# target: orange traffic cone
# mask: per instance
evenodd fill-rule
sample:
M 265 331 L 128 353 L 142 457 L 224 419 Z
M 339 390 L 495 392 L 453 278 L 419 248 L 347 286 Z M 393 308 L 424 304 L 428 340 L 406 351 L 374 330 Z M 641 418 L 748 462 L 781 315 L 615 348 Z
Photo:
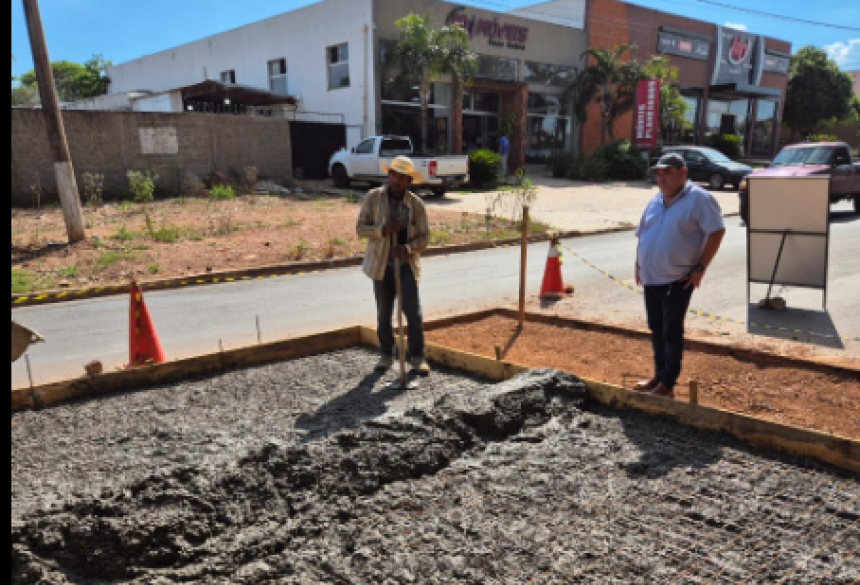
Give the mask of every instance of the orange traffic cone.
M 129 368 L 163 363 L 165 359 L 145 302 L 141 287 L 134 281 L 131 286 L 129 341 Z
M 556 300 L 564 298 L 572 292 L 572 287 L 564 287 L 561 271 L 562 259 L 560 242 L 557 237 L 553 237 L 550 242 L 550 246 L 548 256 L 544 277 L 541 288 L 540 297 L 547 300 Z

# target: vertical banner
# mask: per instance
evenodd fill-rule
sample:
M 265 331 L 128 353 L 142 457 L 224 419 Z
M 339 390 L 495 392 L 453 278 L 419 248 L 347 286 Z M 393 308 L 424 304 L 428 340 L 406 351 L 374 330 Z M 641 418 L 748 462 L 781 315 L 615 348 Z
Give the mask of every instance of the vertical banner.
M 641 149 L 656 149 L 658 134 L 660 130 L 659 113 L 660 87 L 660 80 L 652 79 L 638 82 L 636 102 L 636 117 L 634 137 L 634 144 Z

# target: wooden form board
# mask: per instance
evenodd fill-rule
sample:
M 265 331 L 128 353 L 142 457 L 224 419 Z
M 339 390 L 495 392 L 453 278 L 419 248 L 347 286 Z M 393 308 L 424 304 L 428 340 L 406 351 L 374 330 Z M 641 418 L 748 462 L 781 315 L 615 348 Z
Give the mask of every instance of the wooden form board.
M 825 289 L 827 282 L 827 272 L 829 241 L 830 176 L 802 177 L 759 177 L 749 176 L 748 276 L 749 282 L 786 285 Z M 778 259 L 780 264 L 774 276 L 774 270 Z M 779 250 L 785 240 L 781 255 Z

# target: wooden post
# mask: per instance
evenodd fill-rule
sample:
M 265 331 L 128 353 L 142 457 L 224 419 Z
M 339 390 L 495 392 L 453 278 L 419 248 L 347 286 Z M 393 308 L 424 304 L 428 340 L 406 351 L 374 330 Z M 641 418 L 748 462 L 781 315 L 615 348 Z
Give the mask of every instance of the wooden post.
M 698 382 L 692 379 L 689 384 L 689 400 L 691 404 L 695 405 L 699 404 Z
M 69 242 L 73 243 L 85 240 L 86 236 L 85 225 L 78 189 L 69 151 L 54 80 L 47 49 L 37 0 L 22 0 L 27 23 L 42 108 L 49 141 L 53 156 L 55 174 Z
M 502 361 L 502 350 L 500 346 L 496 345 L 495 348 L 495 352 L 496 360 L 498 361 Z
M 529 226 L 529 205 L 523 206 L 522 223 L 521 260 L 519 300 L 519 329 L 524 329 L 526 301 L 526 282 L 527 260 L 527 254 Z

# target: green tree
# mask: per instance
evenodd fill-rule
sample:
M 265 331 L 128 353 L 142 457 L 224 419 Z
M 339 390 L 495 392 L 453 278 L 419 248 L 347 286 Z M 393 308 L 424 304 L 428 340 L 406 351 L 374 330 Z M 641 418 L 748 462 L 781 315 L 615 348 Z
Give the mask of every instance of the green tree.
M 65 60 L 51 62 L 51 66 L 58 95 L 60 100 L 68 102 L 95 97 L 107 93 L 110 81 L 106 74 L 106 68 L 112 64 L 100 55 L 95 55 L 83 65 Z M 22 87 L 37 89 L 37 77 L 35 71 L 31 70 L 21 76 L 20 80 Z
M 436 29 L 431 15 L 424 17 L 415 14 L 411 14 L 396 22 L 401 37 L 391 53 L 389 61 L 399 69 L 398 77 L 418 85 L 421 110 L 420 121 L 420 139 L 422 152 L 427 152 L 427 124 L 429 103 L 433 84 L 443 75 L 449 75 L 453 78 L 455 95 L 462 94 L 463 85 L 469 82 L 477 67 L 477 55 L 470 51 L 469 34 L 460 25 L 446 26 Z
M 815 47 L 807 46 L 799 50 L 792 60 L 789 76 L 783 122 L 794 132 L 799 132 L 804 136 L 812 133 L 822 123 L 834 118 L 841 119 L 849 116 L 851 99 L 853 94 L 852 81 L 849 75 L 840 71 L 836 63 L 828 58 L 826 52 Z
M 605 144 L 607 135 L 614 141 L 614 123 L 618 117 L 630 110 L 633 106 L 637 82 L 646 77 L 643 66 L 634 59 L 624 62 L 621 58 L 629 51 L 633 57 L 636 52 L 636 44 L 627 44 L 607 49 L 590 47 L 583 53 L 582 57 L 590 56 L 594 62 L 586 68 L 587 74 L 594 86 L 595 101 L 600 105 L 602 122 L 601 145 Z

